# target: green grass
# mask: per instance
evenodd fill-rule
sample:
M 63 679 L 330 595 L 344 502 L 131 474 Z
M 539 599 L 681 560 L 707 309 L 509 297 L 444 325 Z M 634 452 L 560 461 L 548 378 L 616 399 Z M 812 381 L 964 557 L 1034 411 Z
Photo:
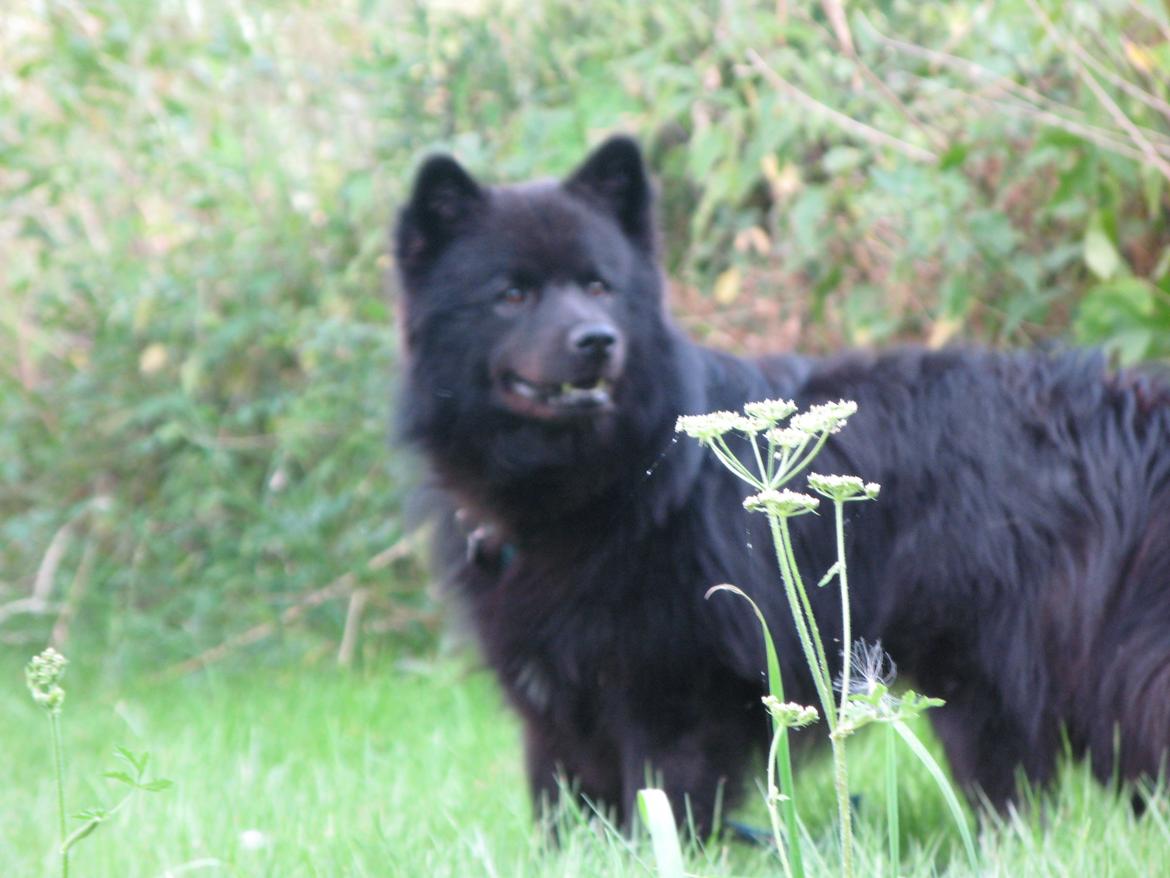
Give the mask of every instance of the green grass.
M 153 772 L 177 782 L 170 791 L 137 797 L 122 815 L 74 848 L 73 874 L 80 876 L 238 875 L 243 876 L 614 876 L 651 874 L 652 857 L 647 839 L 622 840 L 588 817 L 569 817 L 561 848 L 550 848 L 531 826 L 521 766 L 518 729 L 486 674 L 467 672 L 456 662 L 373 669 L 358 673 L 320 669 L 257 670 L 229 677 L 203 676 L 163 686 L 108 689 L 87 680 L 83 661 L 71 666 L 64 721 L 68 802 L 71 812 L 115 797 L 101 777 L 116 743 L 151 752 Z M 980 840 L 984 875 L 1146 876 L 1159 874 L 1170 842 L 1165 799 L 1144 819 L 1073 767 L 1052 796 L 1026 814 L 983 829 Z M 0 875 L 9 878 L 52 874 L 55 801 L 43 718 L 23 689 L 17 656 L 1 662 L 0 715 L 5 716 L 0 745 Z M 902 793 L 905 840 L 901 875 L 970 874 L 955 846 L 941 803 L 927 778 L 906 761 Z M 854 752 L 860 875 L 891 874 L 885 861 L 880 741 L 864 737 Z M 833 798 L 827 759 L 798 765 L 801 810 L 811 838 L 810 873 L 834 873 Z M 688 873 L 712 876 L 779 875 L 779 864 L 766 851 L 739 843 L 718 843 L 688 854 Z M 763 826 L 762 808 L 749 805 L 741 818 Z M 247 847 L 248 830 L 262 834 L 262 846 Z

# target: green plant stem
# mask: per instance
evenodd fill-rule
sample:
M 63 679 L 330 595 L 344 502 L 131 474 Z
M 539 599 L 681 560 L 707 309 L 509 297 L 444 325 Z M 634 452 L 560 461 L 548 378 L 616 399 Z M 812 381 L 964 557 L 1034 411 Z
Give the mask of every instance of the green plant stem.
M 849 694 L 851 663 L 851 617 L 844 543 L 843 502 L 838 500 L 834 502 L 837 549 L 837 575 L 840 585 L 842 608 L 842 641 L 843 647 L 839 723 L 843 723 L 845 719 L 845 709 Z M 842 874 L 848 878 L 853 875 L 853 849 L 851 816 L 845 736 L 832 740 L 835 766 L 835 782 L 841 831 L 842 858 Z
M 787 519 L 769 516 L 777 558 L 781 571 L 798 635 L 808 663 L 829 728 L 834 765 L 835 789 L 839 815 L 841 839 L 842 871 L 844 878 L 853 878 L 853 862 L 852 818 L 848 782 L 848 771 L 845 740 L 832 735 L 838 725 L 838 717 L 843 718 L 847 690 L 843 688 L 840 708 L 834 703 L 829 665 L 807 592 L 800 577 Z M 843 516 L 837 503 L 838 574 L 843 584 L 843 631 L 850 632 L 847 583 L 844 572 Z M 848 665 L 850 652 L 846 648 L 844 662 Z
M 849 793 L 845 738 L 831 738 L 831 746 L 834 764 L 835 786 L 840 826 L 842 865 L 842 875 L 846 878 L 853 876 L 853 846 L 851 816 L 851 805 Z
M 99 826 L 114 816 L 129 800 L 136 790 L 131 790 L 122 797 L 117 804 L 106 812 L 97 817 L 93 817 L 72 832 L 65 840 L 62 845 L 63 850 L 67 853 L 76 843 L 89 836 Z
M 832 680 L 823 644 L 809 598 L 797 565 L 790 532 L 786 519 L 781 518 L 779 522 L 783 558 L 782 569 L 787 571 L 786 583 L 791 582 L 793 592 L 800 606 L 804 636 L 811 644 L 805 655 L 817 686 L 823 710 L 830 732 L 836 729 L 837 717 L 832 692 Z
M 769 514 L 769 521 L 772 531 L 774 548 L 795 628 L 826 719 L 832 729 L 835 725 L 835 717 L 831 695 L 825 688 L 825 681 L 808 628 L 798 591 L 798 584 L 795 580 L 798 575 L 797 570 L 789 568 L 785 539 L 789 538 L 784 520 Z
M 802 458 L 797 461 L 785 475 L 780 485 L 784 484 L 797 474 L 809 466 L 828 440 L 829 434 L 823 431 L 818 438 L 813 448 Z
M 48 716 L 51 732 L 51 744 L 53 751 L 57 792 L 60 841 L 61 874 L 62 878 L 68 878 L 69 871 L 68 862 L 68 849 L 66 845 L 66 814 L 64 792 L 64 786 L 63 749 L 60 730 L 59 715 L 50 711 Z
M 710 446 L 713 452 L 723 465 L 743 481 L 758 489 L 762 487 L 758 479 L 754 476 L 731 450 L 722 436 L 714 438 Z
M 844 721 L 846 702 L 850 692 L 852 655 L 851 614 L 844 540 L 843 501 L 838 500 L 834 502 L 835 512 L 835 525 L 837 549 L 837 559 L 836 572 L 839 583 L 842 606 L 842 666 L 841 679 L 840 720 Z
M 766 486 L 769 481 L 768 477 L 770 466 L 765 465 L 764 458 L 761 454 L 758 442 L 756 436 L 752 435 L 746 438 L 752 448 L 755 459 L 760 476 L 760 481 L 758 484 L 762 487 Z

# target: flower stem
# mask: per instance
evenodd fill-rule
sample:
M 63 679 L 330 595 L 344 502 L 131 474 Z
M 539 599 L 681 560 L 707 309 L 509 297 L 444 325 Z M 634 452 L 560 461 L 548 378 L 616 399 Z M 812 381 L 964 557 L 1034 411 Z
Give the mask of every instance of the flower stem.
M 837 577 L 839 582 L 841 597 L 842 629 L 842 659 L 840 717 L 843 722 L 847 699 L 850 692 L 851 676 L 852 639 L 851 632 L 851 611 L 849 599 L 847 568 L 845 556 L 843 509 L 844 503 L 840 500 L 834 500 L 837 550 Z
M 790 551 L 788 545 L 790 538 L 785 519 L 769 514 L 775 552 L 782 576 L 793 622 L 825 717 L 831 728 L 835 726 L 834 704 L 826 680 L 827 675 L 823 670 L 808 627 L 816 621 L 806 618 L 800 595 L 801 590 L 798 569 L 789 566 Z
M 845 722 L 845 710 L 850 691 L 851 659 L 852 648 L 851 633 L 851 617 L 844 540 L 843 501 L 834 500 L 837 548 L 837 573 L 841 594 L 842 632 L 842 665 L 839 724 Z M 845 743 L 845 738 L 832 740 L 836 772 L 835 776 L 842 844 L 842 870 L 845 878 L 852 876 L 852 838 L 851 815 Z
M 848 784 L 845 738 L 832 738 L 831 742 L 835 771 L 835 786 L 839 815 L 841 838 L 842 870 L 842 878 L 850 878 L 853 874 L 853 847 L 851 817 L 851 807 Z
M 69 871 L 68 864 L 68 850 L 65 844 L 66 838 L 66 816 L 63 781 L 64 776 L 63 761 L 63 750 L 60 730 L 59 715 L 51 710 L 48 715 L 51 732 L 51 742 L 53 751 L 57 793 L 60 842 L 61 874 L 62 878 L 68 878 Z
M 831 732 L 837 728 L 837 716 L 832 696 L 832 679 L 820 633 L 807 591 L 803 583 L 795 557 L 791 536 L 786 519 L 781 519 L 780 523 L 786 563 L 804 614 L 803 618 L 807 620 L 807 634 L 814 650 L 815 660 L 809 659 L 810 668 L 818 682 L 818 691 L 827 723 Z

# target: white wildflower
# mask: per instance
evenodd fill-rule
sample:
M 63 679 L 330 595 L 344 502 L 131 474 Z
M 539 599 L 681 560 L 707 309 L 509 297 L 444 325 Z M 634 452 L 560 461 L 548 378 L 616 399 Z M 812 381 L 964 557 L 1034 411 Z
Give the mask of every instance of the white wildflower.
M 841 400 L 812 406 L 806 411 L 795 415 L 790 422 L 790 427 L 812 435 L 819 435 L 823 433 L 834 433 L 839 432 L 846 422 L 857 410 L 857 404 L 852 401 Z
M 734 412 L 726 411 L 717 411 L 706 414 L 680 416 L 676 422 L 676 432 L 681 432 L 705 444 L 729 432 L 736 431 L 753 433 L 758 431 L 759 427 L 754 421 Z
M 876 499 L 880 491 L 880 485 L 872 482 L 866 483 L 859 477 L 847 475 L 826 475 L 810 473 L 807 479 L 809 487 L 814 491 L 829 499 L 842 502 L 851 500 Z
M 815 511 L 820 501 L 815 497 L 786 489 L 782 490 L 773 490 L 769 489 L 747 497 L 743 502 L 744 508 L 750 511 L 763 511 L 769 514 L 781 517 L 791 517 Z
M 787 400 L 766 399 L 745 404 L 744 411 L 747 416 L 754 419 L 765 421 L 769 427 L 787 418 L 795 412 L 797 408 L 794 402 Z
M 787 450 L 792 450 L 800 447 L 808 441 L 809 435 L 802 431 L 790 428 L 774 428 L 765 432 L 765 438 L 771 445 Z

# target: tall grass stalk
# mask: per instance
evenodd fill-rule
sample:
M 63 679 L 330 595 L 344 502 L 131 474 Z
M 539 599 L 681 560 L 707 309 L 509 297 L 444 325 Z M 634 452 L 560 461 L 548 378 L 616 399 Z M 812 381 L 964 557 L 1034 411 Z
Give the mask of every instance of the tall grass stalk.
M 897 732 L 891 725 L 884 730 L 885 746 L 885 767 L 888 845 L 889 859 L 895 876 L 901 859 L 900 852 L 900 827 L 898 793 L 897 760 Z

